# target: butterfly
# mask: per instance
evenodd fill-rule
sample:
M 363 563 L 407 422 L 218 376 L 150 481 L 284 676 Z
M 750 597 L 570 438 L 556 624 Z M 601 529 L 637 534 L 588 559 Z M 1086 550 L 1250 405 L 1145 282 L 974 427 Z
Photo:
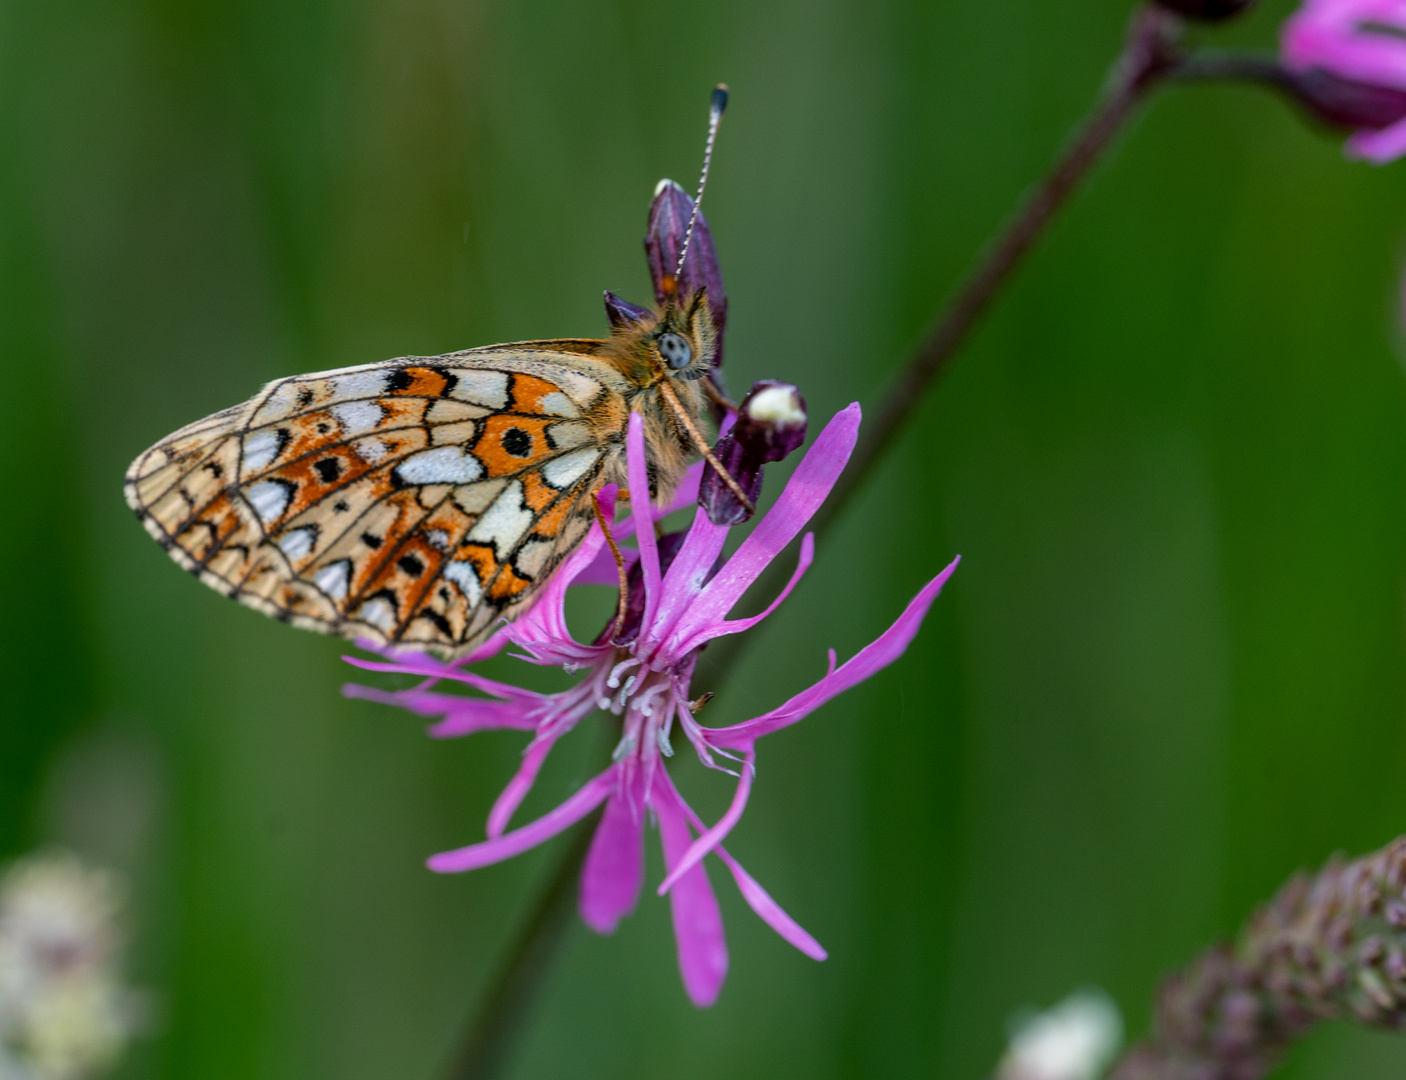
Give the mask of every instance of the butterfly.
M 594 493 L 610 483 L 625 488 L 625 430 L 632 411 L 643 417 L 652 491 L 634 496 L 667 500 L 690 461 L 700 454 L 714 460 L 698 427 L 709 399 L 722 400 L 710 377 L 719 349 L 719 319 L 704 284 L 689 290 L 684 261 L 699 213 L 675 185 L 691 214 L 674 275 L 655 278 L 664 301 L 650 310 L 605 293 L 611 337 L 517 342 L 284 378 L 270 383 L 250 401 L 188 425 L 139 455 L 126 474 L 125 497 L 147 530 L 176 562 L 216 591 L 296 626 L 394 646 L 415 646 L 453 657 L 470 653 L 502 623 L 528 608 L 554 570 L 585 537 L 597 513 Z M 726 97 L 714 92 L 704 173 Z

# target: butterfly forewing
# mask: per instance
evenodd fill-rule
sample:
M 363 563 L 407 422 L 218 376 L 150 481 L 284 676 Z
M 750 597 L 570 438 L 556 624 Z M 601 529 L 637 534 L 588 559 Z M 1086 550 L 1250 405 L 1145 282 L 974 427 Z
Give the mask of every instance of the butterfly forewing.
M 179 563 L 225 594 L 279 618 L 322 631 L 461 653 L 483 639 L 497 622 L 526 606 L 558 562 L 583 538 L 593 517 L 588 493 L 620 478 L 620 442 L 626 411 L 619 374 L 587 353 L 595 343 L 568 341 L 496 347 L 437 357 L 415 357 L 274 382 L 252 401 L 185 427 L 136 459 L 127 477 L 127 498 L 148 529 Z

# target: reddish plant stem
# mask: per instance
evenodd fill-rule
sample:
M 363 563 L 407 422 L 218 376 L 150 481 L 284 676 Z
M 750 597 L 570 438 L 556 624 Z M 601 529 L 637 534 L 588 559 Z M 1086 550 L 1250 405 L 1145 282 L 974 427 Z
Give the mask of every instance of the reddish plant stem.
M 1043 179 L 1027 194 L 1018 210 L 966 277 L 876 409 L 867 416 L 862 436 L 845 472 L 814 521 L 814 531 L 822 532 L 839 516 L 875 468 L 980 319 L 1093 166 L 1097 164 L 1151 90 L 1173 72 L 1180 58 L 1174 42 L 1181 20 L 1162 9 L 1148 4 L 1135 15 L 1124 51 L 1114 66 L 1102 97 Z

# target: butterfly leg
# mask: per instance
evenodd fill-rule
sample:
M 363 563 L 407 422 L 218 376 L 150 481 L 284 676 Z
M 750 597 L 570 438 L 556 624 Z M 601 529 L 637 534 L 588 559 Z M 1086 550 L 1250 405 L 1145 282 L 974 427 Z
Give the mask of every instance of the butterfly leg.
M 613 641 L 622 630 L 627 613 L 629 596 L 628 573 L 624 558 L 612 534 L 610 527 L 601 508 L 598 496 L 599 490 L 591 494 L 591 503 L 597 521 L 615 560 L 619 577 L 619 594 L 616 614 L 607 639 Z
M 756 510 L 754 504 L 738 483 L 717 459 L 696 425 L 683 407 L 666 378 L 657 384 L 660 394 L 670 407 L 702 455 L 715 470 L 733 494 L 750 514 Z

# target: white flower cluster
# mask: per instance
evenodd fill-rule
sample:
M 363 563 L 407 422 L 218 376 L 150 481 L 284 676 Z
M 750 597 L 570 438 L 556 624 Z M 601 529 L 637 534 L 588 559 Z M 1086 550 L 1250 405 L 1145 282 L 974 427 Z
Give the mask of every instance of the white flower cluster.
M 1112 1061 L 1122 1040 L 1122 1022 L 1117 1006 L 1100 991 L 1085 991 L 1073 995 L 1046 1011 L 1036 1014 L 1017 1026 L 1012 1035 L 1008 1049 L 997 1070 L 996 1080 L 1097 1080 Z
M 111 875 L 87 867 L 71 854 L 36 855 L 15 863 L 0 880 L 0 1080 L 78 1080 L 96 1075 L 115 1063 L 132 1029 L 132 995 L 118 980 L 120 892 Z

